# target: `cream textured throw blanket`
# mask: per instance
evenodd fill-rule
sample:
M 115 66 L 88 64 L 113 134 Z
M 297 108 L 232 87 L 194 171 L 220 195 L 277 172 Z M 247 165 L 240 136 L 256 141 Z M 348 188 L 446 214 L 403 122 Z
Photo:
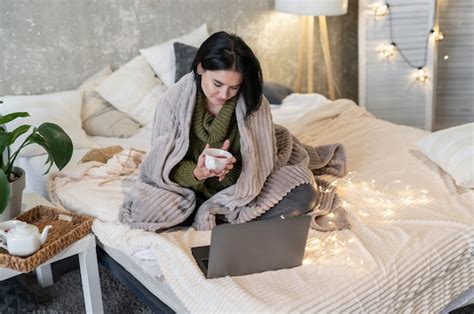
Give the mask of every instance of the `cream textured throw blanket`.
M 314 148 L 301 144 L 285 128 L 273 125 L 268 101 L 264 99 L 259 110 L 244 120 L 246 110 L 243 98 L 239 97 L 236 107 L 236 116 L 241 139 L 241 152 L 243 160 L 242 172 L 236 184 L 218 193 L 201 205 L 195 217 L 194 227 L 199 230 L 208 230 L 215 227 L 215 214 L 225 215 L 230 223 L 240 223 L 252 220 L 269 210 L 294 188 L 304 183 L 316 184 L 312 170 L 341 177 L 346 172 L 344 151 L 341 145 L 337 144 Z M 195 209 L 195 196 L 192 190 L 182 187 L 170 180 L 169 175 L 174 166 L 185 157 L 189 144 L 189 134 L 196 96 L 196 86 L 193 74 L 190 73 L 168 90 L 159 103 L 156 110 L 151 151 L 140 167 L 140 179 L 131 190 L 120 211 L 120 221 L 135 228 L 156 231 L 172 227 L 184 221 Z M 319 209 L 314 213 L 315 217 L 333 212 L 336 217 L 330 225 L 324 224 L 324 220 L 313 220 L 313 227 L 327 230 L 346 227 L 347 223 L 342 209 L 335 210 L 338 204 L 335 194 L 330 190 L 319 197 Z
M 306 263 L 300 267 L 243 276 L 207 280 L 195 262 L 190 247 L 210 245 L 211 231 L 198 231 L 193 228 L 171 232 L 158 233 L 135 229 L 118 222 L 119 208 L 125 198 L 125 194 L 137 180 L 138 170 L 131 175 L 100 185 L 103 180 L 87 175 L 79 180 L 66 176 L 68 171 L 51 179 L 51 190 L 64 207 L 77 213 L 97 216 L 91 229 L 105 248 L 113 248 L 126 254 L 115 258 L 138 278 L 144 278 L 142 283 L 176 312 L 207 313 L 243 312 L 290 313 L 377 313 L 381 312 L 396 313 L 414 312 L 439 313 L 449 302 L 474 285 L 474 238 L 473 217 L 474 191 L 456 186 L 452 178 L 417 150 L 415 143 L 430 133 L 418 129 L 397 125 L 380 120 L 348 100 L 343 99 L 321 106 L 298 121 L 298 125 L 288 125 L 301 141 L 316 146 L 337 141 L 342 143 L 350 160 L 348 171 L 354 172 L 349 185 L 347 177 L 339 180 L 338 189 L 352 228 L 334 232 L 321 232 L 310 229 L 305 254 Z M 54 197 L 50 195 L 55 204 L 59 205 Z M 182 307 L 174 306 L 178 300 Z

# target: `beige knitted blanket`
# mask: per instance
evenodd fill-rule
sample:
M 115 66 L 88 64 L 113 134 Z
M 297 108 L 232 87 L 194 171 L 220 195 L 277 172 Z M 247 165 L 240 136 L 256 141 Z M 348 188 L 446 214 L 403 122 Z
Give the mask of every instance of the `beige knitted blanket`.
M 342 176 L 346 174 L 345 155 L 341 144 L 312 147 L 302 144 L 284 128 L 273 124 L 268 100 L 264 99 L 258 111 L 245 120 L 245 104 L 241 96 L 236 104 L 236 115 L 241 141 L 242 171 L 237 183 L 221 191 L 202 204 L 198 210 L 193 226 L 199 230 L 208 230 L 214 228 L 216 214 L 224 215 L 230 223 L 240 223 L 252 220 L 269 210 L 294 188 L 301 184 L 319 184 L 318 206 L 313 213 L 313 227 L 322 230 L 333 230 L 347 227 L 345 213 L 338 205 L 338 200 L 334 191 L 329 188 L 322 188 L 328 193 L 321 193 L 321 181 L 316 182 L 313 172 Z M 132 188 L 120 210 L 120 221 L 133 227 L 153 231 L 157 231 L 169 228 L 183 222 L 195 209 L 195 196 L 192 190 L 182 187 L 170 180 L 169 175 L 174 166 L 184 158 L 188 148 L 190 127 L 196 96 L 196 86 L 192 72 L 169 89 L 161 99 L 156 109 L 152 139 L 152 149 L 140 167 L 140 178 Z M 330 221 L 323 216 L 330 213 L 334 214 Z

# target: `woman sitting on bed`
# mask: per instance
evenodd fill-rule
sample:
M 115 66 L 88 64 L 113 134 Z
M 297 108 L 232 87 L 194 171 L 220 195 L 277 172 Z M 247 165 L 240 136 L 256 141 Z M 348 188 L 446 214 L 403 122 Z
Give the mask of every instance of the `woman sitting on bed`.
M 262 74 L 260 64 L 253 52 L 240 37 L 222 31 L 210 36 L 200 47 L 192 65 L 192 70 L 167 91 L 160 101 L 155 114 L 152 138 L 152 149 L 146 160 L 142 163 L 140 179 L 132 189 L 121 210 L 121 221 L 138 228 L 154 231 L 180 225 L 192 225 L 198 229 L 210 229 L 216 224 L 216 215 L 231 223 L 276 217 L 302 215 L 314 208 L 316 201 L 315 180 L 310 168 L 310 155 L 321 157 L 315 149 L 299 143 L 286 129 L 273 125 L 268 101 L 262 95 Z M 217 171 L 206 168 L 204 151 L 208 148 L 219 148 L 231 153 L 223 170 Z

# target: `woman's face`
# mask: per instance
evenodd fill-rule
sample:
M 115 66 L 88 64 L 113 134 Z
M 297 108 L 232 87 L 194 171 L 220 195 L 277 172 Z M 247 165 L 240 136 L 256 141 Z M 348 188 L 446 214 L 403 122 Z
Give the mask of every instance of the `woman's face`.
M 242 74 L 232 70 L 217 70 L 213 71 L 209 70 L 203 70 L 202 67 L 198 67 L 198 72 L 201 72 L 201 87 L 207 99 L 208 104 L 217 107 L 223 106 L 226 101 L 235 96 L 238 92 L 243 80 Z

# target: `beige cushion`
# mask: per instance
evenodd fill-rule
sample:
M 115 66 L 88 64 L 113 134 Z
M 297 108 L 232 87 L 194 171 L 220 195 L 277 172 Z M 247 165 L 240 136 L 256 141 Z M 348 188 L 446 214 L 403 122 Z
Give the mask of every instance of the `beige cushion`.
M 112 74 L 111 66 L 107 66 L 86 80 L 78 89 L 84 92 L 81 118 L 82 116 L 83 127 L 87 134 L 95 136 L 112 137 L 118 137 L 125 138 L 134 135 L 140 127 L 139 123 L 134 120 L 124 113 L 115 108 L 96 92 L 95 88 Z
M 453 177 L 457 185 L 469 188 L 474 188 L 474 123 L 471 123 L 435 132 L 417 142 L 418 148 L 434 162 Z
M 129 117 L 125 114 L 117 110 L 112 106 L 109 103 L 106 108 L 96 114 L 92 115 L 83 122 L 83 128 L 90 134 L 97 136 L 109 137 L 126 138 L 130 137 L 136 134 L 140 127 L 140 124 Z
M 152 121 L 157 103 L 164 92 L 166 88 L 157 77 L 144 57 L 139 55 L 113 73 L 96 88 L 97 92 L 116 108 L 137 121 L 142 125 L 146 125 Z
M 83 121 L 93 114 L 101 110 L 108 105 L 104 98 L 99 95 L 94 89 L 104 80 L 111 75 L 113 71 L 110 66 L 107 66 L 84 81 L 78 89 L 83 92 L 83 101 L 81 117 Z

